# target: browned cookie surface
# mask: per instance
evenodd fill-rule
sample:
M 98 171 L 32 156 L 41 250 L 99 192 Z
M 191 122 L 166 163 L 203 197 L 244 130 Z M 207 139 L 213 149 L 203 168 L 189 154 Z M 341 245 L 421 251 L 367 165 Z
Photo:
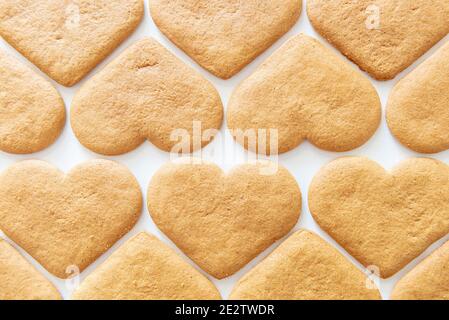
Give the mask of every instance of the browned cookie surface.
M 214 164 L 191 162 L 195 159 L 184 159 L 177 162 L 164 165 L 153 177 L 148 190 L 148 208 L 154 222 L 177 246 L 205 271 L 218 278 L 224 278 L 235 273 L 273 243 L 287 234 L 297 222 L 301 211 L 301 195 L 299 187 L 292 175 L 284 168 L 269 162 L 241 165 L 226 173 Z
M 386 80 L 391 79 L 413 63 L 436 43 L 449 33 L 449 2 L 445 0 L 345 0 L 307 0 L 307 12 L 312 24 L 317 31 L 345 55 L 378 80 Z
M 168 38 L 206 69 L 221 78 L 226 79 L 231 77 L 237 73 L 288 31 L 296 22 L 300 15 L 302 7 L 302 0 L 225 0 L 151 0 L 150 4 L 151 14 L 157 26 Z
M 345 249 L 366 267 L 372 266 L 379 268 L 381 278 L 387 278 L 393 275 L 422 253 L 426 248 L 449 232 L 449 166 L 439 161 L 426 158 L 414 158 L 403 161 L 389 172 L 371 160 L 361 157 L 348 157 L 335 160 L 324 166 L 314 178 L 309 189 L 309 207 L 314 218 L 321 228 L 331 236 Z
M 75 84 L 116 48 L 123 40 L 133 32 L 142 19 L 144 8 L 142 0 L 98 0 L 94 1 L 76 0 L 1 0 L 0 5 L 0 35 L 17 50 L 52 78 L 61 84 L 67 86 L 71 86 Z
M 172 250 L 152 235 L 142 232 L 123 245 L 85 279 L 72 297 L 77 300 L 198 300 L 202 299 L 213 300 L 221 298 L 217 289 L 210 281 L 181 258 Z
M 45 267 L 48 271 L 61 278 L 65 278 L 70 275 L 67 271 L 77 268 L 81 271 L 94 261 L 134 226 L 141 213 L 141 194 L 139 185 L 133 175 L 123 166 L 111 161 L 103 160 L 94 160 L 80 164 L 65 174 L 46 162 L 34 160 L 28 160 L 12 165 L 0 174 L 0 229 Z

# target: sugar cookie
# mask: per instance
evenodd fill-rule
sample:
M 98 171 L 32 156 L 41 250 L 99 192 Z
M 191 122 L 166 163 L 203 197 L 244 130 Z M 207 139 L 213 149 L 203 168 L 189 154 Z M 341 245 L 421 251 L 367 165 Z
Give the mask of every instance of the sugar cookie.
M 235 273 L 273 243 L 287 234 L 297 222 L 301 209 L 301 195 L 299 187 L 295 180 L 286 169 L 279 167 L 275 170 L 272 163 L 262 162 L 238 166 L 226 174 L 216 165 L 204 162 L 198 163 L 192 159 L 185 159 L 164 165 L 153 177 L 148 190 L 148 209 L 155 223 L 178 247 L 205 271 L 217 278 L 224 278 Z
M 0 300 L 60 300 L 61 296 L 52 284 L 46 279 L 10 245 L 5 241 L 0 238 Z
M 304 35 L 299 35 L 292 38 L 266 61 L 234 91 L 230 100 L 227 115 L 228 125 L 234 138 L 248 149 L 262 153 L 282 153 L 293 149 L 306 139 L 321 149 L 332 151 L 347 151 L 361 146 L 373 135 L 380 123 L 381 111 L 380 100 L 372 84 L 357 71 L 314 39 Z M 249 139 L 242 139 L 243 135 L 250 136 L 257 136 L 257 144 Z M 274 150 L 268 141 L 278 142 L 278 150 Z M 267 147 L 260 143 L 266 137 Z M 277 130 L 276 137 L 272 136 L 273 130 Z
M 65 122 L 65 108 L 63 100 L 55 88 L 48 82 L 19 61 L 0 51 L 0 150 L 11 153 L 18 154 L 25 154 L 39 151 L 47 147 L 57 139 L 63 129 Z
M 219 94 L 211 83 L 183 63 L 155 40 L 148 38 L 138 42 L 125 51 L 122 55 L 86 83 L 76 95 L 72 104 L 71 123 L 75 134 L 83 145 L 95 152 L 108 155 L 116 155 L 128 152 L 138 147 L 147 139 L 159 148 L 165 151 L 182 152 L 196 150 L 209 143 L 211 139 L 202 137 L 207 130 L 218 130 L 221 126 L 223 115 L 223 108 Z M 198 135 L 194 130 L 196 122 L 200 128 Z M 175 148 L 182 145 L 182 150 Z
M 56 81 L 65 86 L 72 86 L 79 81 L 100 62 L 107 56 L 125 39 L 133 32 L 142 19 L 144 8 L 142 0 L 100 0 L 92 1 L 70 0 L 2 0 L 0 4 L 0 34 L 6 41 L 38 67 Z
M 359 157 L 339 158 L 323 167 L 314 178 L 309 189 L 309 207 L 314 218 L 321 228 L 332 236 L 339 244 L 364 265 L 378 267 L 381 277 L 388 278 L 397 272 L 419 255 L 429 246 L 449 232 L 449 167 L 443 163 L 436 160 L 425 158 L 407 159 L 388 173 L 376 163 L 368 159 Z
M 230 296 L 232 300 L 370 300 L 381 299 L 380 294 L 374 283 L 370 280 L 348 260 L 334 248 L 318 236 L 305 230 L 301 230 L 292 235 L 264 260 L 241 279 L 234 288 Z
M 61 278 L 70 277 L 67 270 L 77 268 L 82 271 L 133 227 L 141 213 L 141 194 L 139 185 L 131 173 L 124 167 L 112 161 L 100 160 L 89 161 L 77 166 L 66 175 L 51 165 L 42 161 L 28 160 L 13 165 L 0 174 L 0 228 L 11 239 L 19 245 L 38 261 L 50 272 Z
M 225 79 L 232 77 L 280 38 L 296 23 L 301 13 L 302 5 L 302 0 L 229 0 L 225 1 L 219 0 L 151 0 L 150 4 L 151 14 L 157 26 L 168 38 L 206 69 L 218 77 Z
M 434 153 L 443 151 L 449 149 L 449 43 L 448 43 L 438 51 L 430 58 L 400 81 L 394 88 L 389 98 L 387 109 L 387 121 L 390 129 L 396 138 L 404 145 L 418 152 L 427 153 Z
M 197 300 L 204 299 L 211 300 L 220 299 L 220 294 L 214 285 L 206 278 L 155 237 L 143 232 L 128 241 L 115 252 L 101 265 L 95 271 L 89 275 L 75 292 L 73 298 L 79 300 Z
M 414 268 L 397 283 L 392 293 L 391 298 L 397 300 L 449 300 L 449 267 L 449 242 L 447 242 Z
M 339 0 L 307 0 L 307 6 L 308 16 L 314 28 L 325 38 L 351 60 L 378 80 L 389 80 L 408 67 L 440 40 L 449 33 L 449 2 L 445 0 L 374 0 L 359 0 L 355 1 Z

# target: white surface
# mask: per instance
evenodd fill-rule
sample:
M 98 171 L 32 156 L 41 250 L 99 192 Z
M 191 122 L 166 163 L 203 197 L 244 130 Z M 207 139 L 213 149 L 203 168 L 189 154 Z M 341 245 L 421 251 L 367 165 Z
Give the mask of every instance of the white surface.
M 279 160 L 296 178 L 300 185 L 303 195 L 303 208 L 301 217 L 294 230 L 304 228 L 314 231 L 335 246 L 362 270 L 362 266 L 351 257 L 317 226 L 313 220 L 308 209 L 307 198 L 308 187 L 312 178 L 323 165 L 338 157 L 348 155 L 369 157 L 389 169 L 404 159 L 415 156 L 424 156 L 413 152 L 400 145 L 389 132 L 383 115 L 381 126 L 371 140 L 359 149 L 344 153 L 333 153 L 323 151 L 306 142 L 290 152 L 279 156 Z M 0 171 L 16 161 L 28 159 L 38 159 L 47 161 L 67 172 L 74 166 L 85 160 L 100 158 L 115 160 L 127 166 L 138 179 L 145 201 L 147 187 L 152 176 L 160 166 L 169 160 L 170 156 L 147 142 L 137 149 L 127 154 L 116 157 L 104 157 L 91 152 L 80 145 L 73 133 L 68 120 L 63 133 L 56 143 L 44 151 L 31 155 L 19 156 L 0 153 Z M 146 2 L 145 17 L 137 31 L 129 38 L 79 84 L 71 88 L 66 88 L 53 82 L 64 98 L 68 115 L 73 95 L 80 86 L 126 48 L 138 40 L 148 36 L 154 37 L 186 63 L 202 74 L 213 83 L 220 92 L 225 108 L 231 93 L 237 84 L 250 75 L 257 67 L 263 61 L 292 36 L 302 32 L 321 40 L 328 47 L 337 52 L 312 29 L 304 8 L 299 21 L 290 32 L 235 77 L 226 81 L 216 78 L 200 67 L 160 33 L 150 17 L 147 0 Z M 203 152 L 208 153 L 215 149 L 215 156 L 208 157 L 226 170 L 244 161 L 245 153 L 226 132 L 226 125 L 222 126 L 221 132 L 226 138 L 213 141 Z M 180 251 L 160 232 L 152 221 L 145 206 L 141 218 L 132 231 L 81 274 L 81 280 L 89 274 L 125 241 L 140 231 L 146 230 L 156 235 L 182 255 Z M 241 277 L 272 251 L 280 243 L 276 243 L 234 276 L 220 281 L 212 279 L 220 290 L 223 297 L 227 298 L 234 284 Z M 381 98 L 384 112 L 389 91 L 398 80 L 408 73 L 446 41 L 449 40 L 449 35 L 414 64 L 394 80 L 385 82 L 378 82 L 370 78 L 377 89 Z M 380 281 L 379 285 L 384 299 L 388 298 L 395 282 L 432 251 L 443 243 L 445 239 L 441 239 L 403 270 L 390 279 Z M 19 249 L 44 275 L 54 283 L 67 300 L 70 296 L 65 281 L 54 277 L 45 270 L 28 255 L 23 250 Z M 24 62 L 46 78 L 51 80 L 9 46 L 0 38 L 0 49 L 5 50 Z M 449 164 L 449 151 L 430 156 Z M 187 261 L 192 262 L 184 256 Z

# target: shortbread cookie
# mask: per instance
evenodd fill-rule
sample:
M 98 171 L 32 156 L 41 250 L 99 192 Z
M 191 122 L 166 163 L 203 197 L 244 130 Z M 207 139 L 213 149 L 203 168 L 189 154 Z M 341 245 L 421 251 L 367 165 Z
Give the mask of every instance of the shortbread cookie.
M 376 163 L 365 158 L 348 157 L 338 159 L 323 167 L 313 180 L 309 190 L 309 205 L 311 213 L 322 229 L 328 233 L 345 249 L 365 266 L 373 266 L 379 268 L 380 276 L 384 278 L 390 277 L 423 252 L 426 248 L 449 232 L 449 167 L 436 160 L 424 158 L 409 159 L 401 163 L 390 172 L 386 171 Z
M 0 150 L 11 153 L 22 154 L 37 152 L 47 147 L 55 141 L 60 134 L 65 124 L 65 108 L 63 100 L 57 91 L 51 84 L 24 65 L 15 59 L 0 51 Z
M 142 0 L 100 0 L 94 1 L 72 0 L 1 0 L 0 5 L 0 35 L 17 50 L 56 81 L 65 86 L 72 86 L 82 79 L 86 74 L 108 55 L 127 37 L 131 34 L 141 21 L 144 9 Z
M 76 136 L 84 146 L 95 152 L 108 155 L 123 154 L 136 148 L 147 139 L 161 149 L 167 151 L 183 152 L 195 150 L 209 143 L 211 137 L 202 137 L 209 129 L 218 130 L 221 126 L 223 115 L 223 108 L 220 97 L 213 85 L 178 59 L 156 41 L 149 38 L 138 42 L 125 51 L 122 55 L 86 83 L 75 96 L 71 112 L 71 123 Z M 181 144 L 183 150 L 179 150 Z
M 339 0 L 307 0 L 307 6 L 308 16 L 315 29 L 325 38 L 345 55 L 378 80 L 386 80 L 391 79 L 409 66 L 449 32 L 449 0 L 359 0 L 355 1 Z
M 95 271 L 89 275 L 73 295 L 73 299 L 80 300 L 200 300 L 216 300 L 221 298 L 219 293 L 215 286 L 206 278 L 159 240 L 153 236 L 143 232 L 128 241 L 115 252 L 101 265 Z
M 205 271 L 217 278 L 224 278 L 235 273 L 273 243 L 287 234 L 297 222 L 301 209 L 301 192 L 295 180 L 286 169 L 279 167 L 275 170 L 268 170 L 274 163 L 264 162 L 242 165 L 235 168 L 226 174 L 215 165 L 192 159 L 184 159 L 177 162 L 166 164 L 154 176 L 148 189 L 148 209 L 155 223 L 176 245 Z
M 46 279 L 11 246 L 5 241 L 0 238 L 0 300 L 60 300 L 61 296 L 52 284 Z
M 381 299 L 380 293 L 373 283 L 349 261 L 333 247 L 318 236 L 310 232 L 302 230 L 292 235 L 264 260 L 241 279 L 234 288 L 229 298 L 235 300 L 361 300 Z
M 449 149 L 449 43 L 448 43 L 438 51 L 430 58 L 403 79 L 394 87 L 389 99 L 387 110 L 387 121 L 391 131 L 398 140 L 406 146 L 418 152 L 427 153 L 435 153 Z
M 76 267 L 81 271 L 102 254 L 134 226 L 141 212 L 141 195 L 140 188 L 136 180 L 126 168 L 112 161 L 96 160 L 86 162 L 74 168 L 66 175 L 46 162 L 31 160 L 17 163 L 0 174 L 0 229 L 38 261 L 50 272 L 61 278 L 71 276 L 65 271 Z
M 419 264 L 401 279 L 396 285 L 392 293 L 391 298 L 397 300 L 449 300 L 449 242 L 447 242 Z
M 292 28 L 300 16 L 302 7 L 302 0 L 225 0 L 151 0 L 150 5 L 152 17 L 159 29 L 173 42 L 206 69 L 218 77 L 228 79 L 237 73 Z
M 299 35 L 294 37 L 278 50 L 235 90 L 230 100 L 227 117 L 229 127 L 234 138 L 248 149 L 262 153 L 282 153 L 297 147 L 305 138 L 321 149 L 332 151 L 346 151 L 361 146 L 374 134 L 380 122 L 381 112 L 380 100 L 372 84 L 357 71 L 317 41 L 305 35 Z M 251 141 L 255 135 L 261 142 L 278 141 L 278 150 L 269 145 L 265 146 L 258 141 Z M 277 138 L 272 136 L 273 130 L 277 130 Z

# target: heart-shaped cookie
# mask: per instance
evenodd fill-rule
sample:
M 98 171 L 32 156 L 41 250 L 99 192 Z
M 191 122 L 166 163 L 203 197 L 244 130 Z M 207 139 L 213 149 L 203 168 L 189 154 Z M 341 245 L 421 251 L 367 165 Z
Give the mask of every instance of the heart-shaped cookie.
M 449 32 L 449 2 L 445 0 L 349 0 L 307 0 L 307 6 L 308 16 L 315 29 L 332 44 L 351 60 L 378 80 L 386 80 L 391 79 L 409 66 Z
M 0 51 L 0 150 L 11 153 L 20 154 L 31 153 L 39 151 L 47 147 L 55 141 L 60 134 L 65 124 L 65 109 L 64 102 L 58 92 L 51 84 L 24 65 L 15 59 Z
M 449 300 L 449 242 L 447 242 L 419 264 L 402 278 L 395 286 L 391 298 L 395 300 Z
M 436 160 L 425 158 L 410 159 L 403 162 L 389 173 L 374 162 L 364 158 L 348 157 L 338 159 L 323 167 L 314 178 L 309 189 L 309 206 L 312 214 L 318 224 L 352 255 L 364 265 L 379 267 L 381 277 L 386 278 L 390 277 L 423 252 L 426 248 L 449 232 L 449 167 L 443 163 Z
M 6 41 L 47 74 L 56 81 L 65 86 L 71 86 L 75 84 L 116 48 L 123 40 L 133 32 L 142 19 L 144 8 L 142 0 L 98 0 L 94 1 L 74 0 L 1 0 L 0 5 L 0 34 Z
M 231 300 L 371 300 L 380 299 L 380 293 L 373 283 L 347 259 L 334 248 L 318 236 L 305 230 L 301 230 L 292 235 L 264 260 L 241 279 L 234 288 L 230 296 Z
M 195 159 L 183 159 L 163 166 L 154 176 L 148 190 L 148 209 L 155 223 L 177 246 L 204 270 L 217 278 L 223 278 L 232 275 L 276 241 L 286 235 L 297 222 L 301 209 L 301 192 L 295 180 L 286 169 L 281 167 L 275 168 L 269 161 L 242 165 L 225 174 L 218 166 L 208 163 L 200 163 Z
M 198 300 L 202 299 L 209 300 L 220 299 L 220 294 L 214 285 L 206 278 L 163 243 L 153 236 L 143 232 L 128 241 L 115 252 L 102 264 L 83 281 L 79 288 L 74 292 L 73 299 L 78 300 Z
M 449 43 L 447 43 L 431 57 L 403 79 L 396 84 L 391 93 L 388 101 L 387 112 L 387 121 L 390 129 L 396 138 L 404 145 L 418 152 L 427 153 L 434 153 L 443 151 L 449 149 Z
M 95 152 L 108 155 L 123 154 L 136 148 L 147 139 L 164 151 L 189 153 L 208 144 L 216 131 L 221 127 L 223 116 L 223 108 L 220 97 L 214 86 L 199 74 L 187 66 L 156 41 L 149 38 L 137 42 L 104 69 L 87 82 L 76 95 L 72 103 L 71 116 L 71 123 L 74 133 L 83 145 Z M 209 130 L 212 134 L 208 135 Z
M 381 104 L 376 91 L 370 82 L 336 55 L 313 38 L 303 35 L 297 35 L 290 40 L 269 58 L 248 78 L 241 83 L 231 96 L 227 114 L 228 126 L 234 138 L 248 149 L 262 153 L 283 153 L 295 148 L 305 139 L 322 149 L 332 151 L 346 151 L 361 146 L 374 134 L 380 122 L 381 112 Z M 261 145 L 260 141 L 271 141 L 269 146 Z M 277 144 L 277 148 L 273 149 L 273 141 Z M 254 141 L 250 141 L 252 137 L 256 137 Z
M 67 268 L 77 268 L 81 271 L 102 254 L 134 226 L 141 212 L 141 194 L 139 185 L 131 173 L 124 167 L 112 161 L 95 160 L 84 163 L 74 168 L 66 175 L 46 162 L 31 160 L 13 165 L 0 174 L 0 229 L 38 261 L 50 272 L 61 278 L 71 276 L 66 273 Z
M 60 300 L 61 296 L 54 286 L 46 279 L 8 243 L 2 239 L 0 239 L 0 301 L 5 300 Z
M 151 0 L 150 4 L 151 14 L 156 24 L 163 33 L 172 41 L 203 67 L 218 77 L 227 79 L 233 76 L 268 48 L 283 35 L 292 28 L 300 16 L 302 8 L 302 0 L 209 0 Z

